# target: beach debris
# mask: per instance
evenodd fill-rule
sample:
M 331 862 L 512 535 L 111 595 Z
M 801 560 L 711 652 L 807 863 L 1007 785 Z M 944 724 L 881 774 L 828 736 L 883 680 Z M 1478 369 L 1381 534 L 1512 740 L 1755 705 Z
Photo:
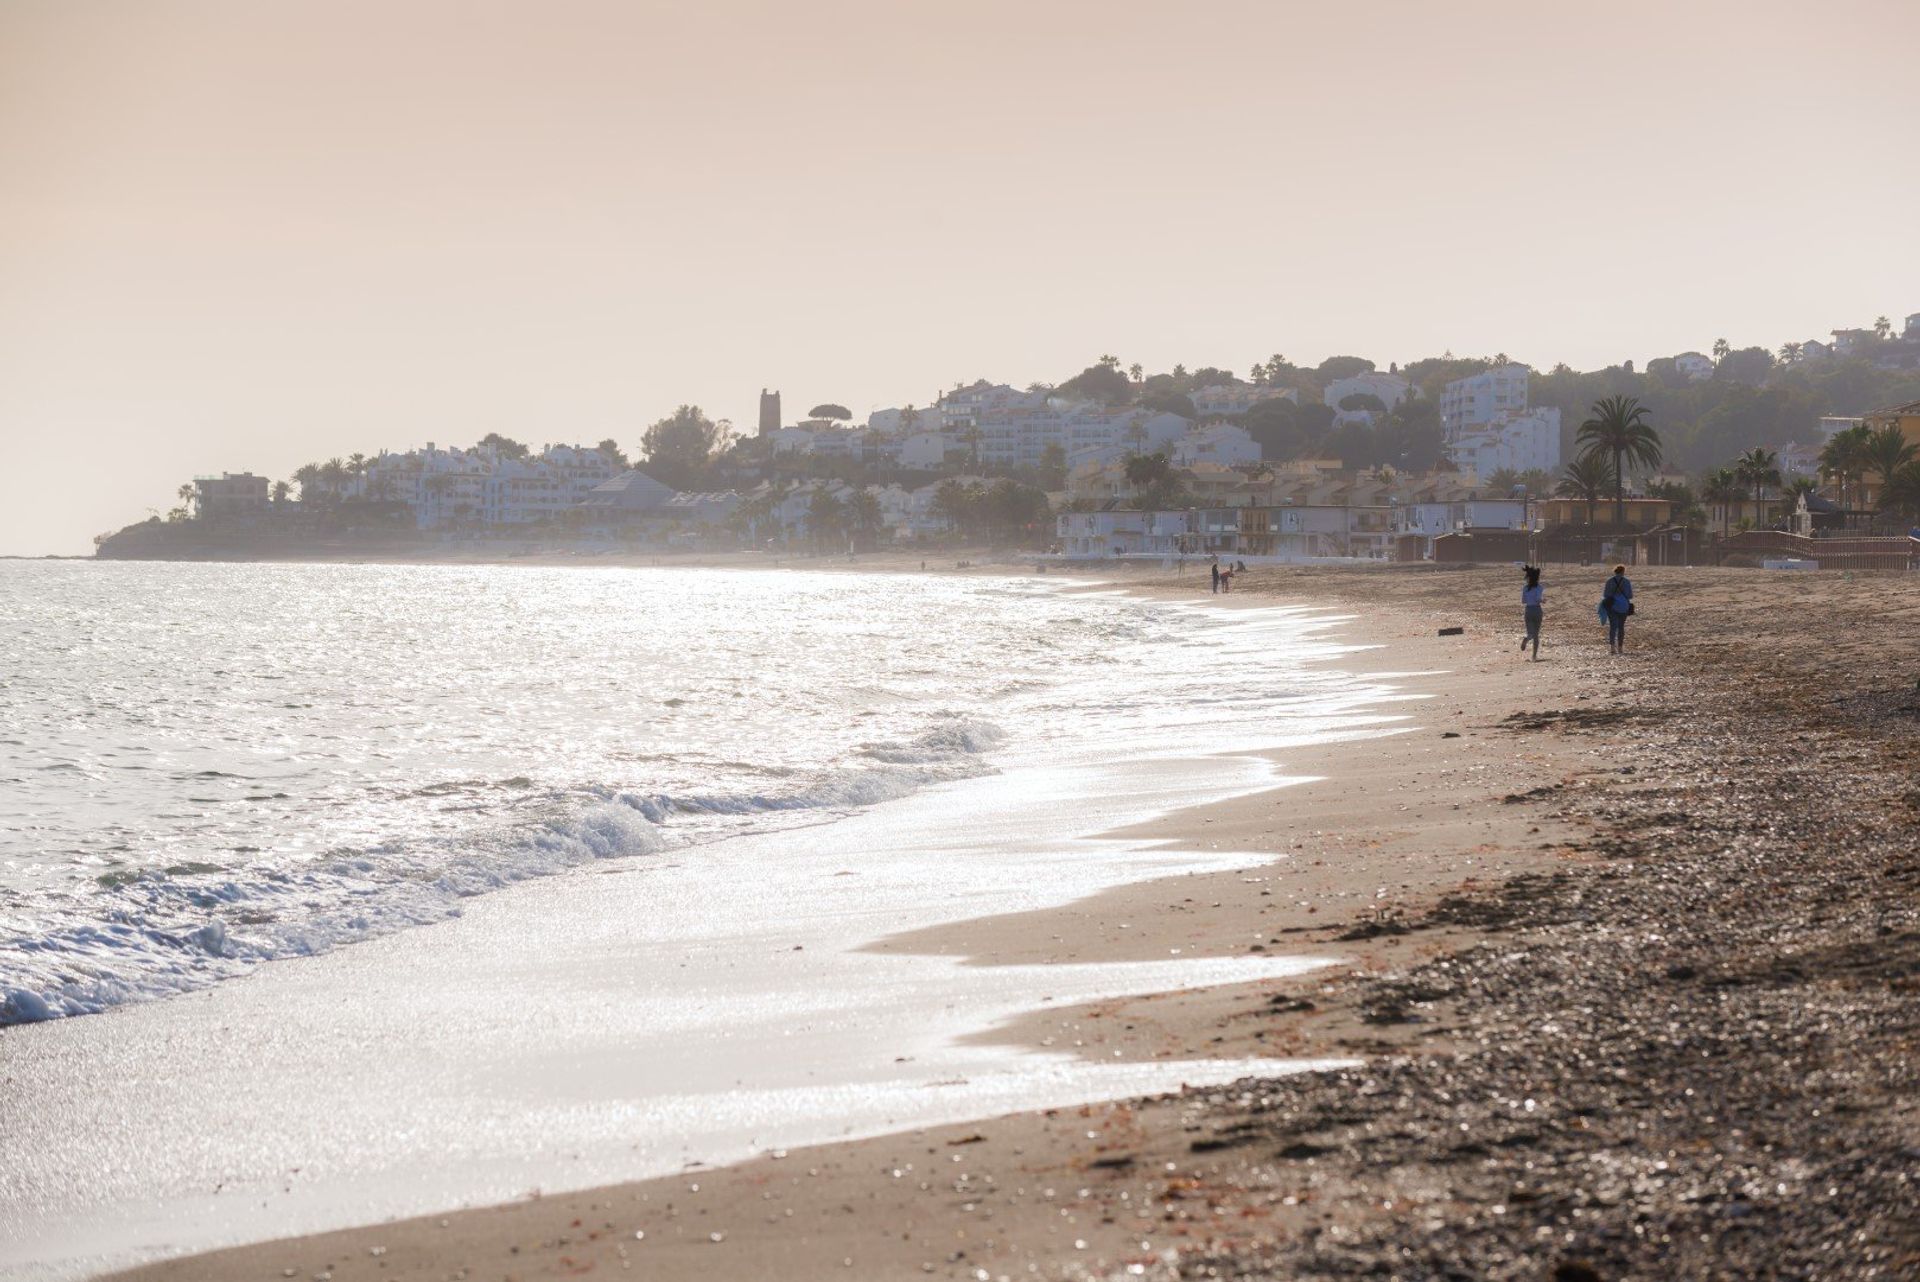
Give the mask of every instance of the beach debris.
M 1438 635 L 1443 636 L 1452 636 L 1464 634 L 1465 628 L 1461 626 L 1450 626 L 1438 628 Z

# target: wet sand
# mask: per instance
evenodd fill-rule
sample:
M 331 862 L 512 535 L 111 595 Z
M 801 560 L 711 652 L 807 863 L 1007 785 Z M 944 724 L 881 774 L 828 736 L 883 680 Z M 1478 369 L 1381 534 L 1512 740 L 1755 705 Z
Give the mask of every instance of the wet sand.
M 1513 569 L 1260 570 L 1242 577 L 1231 603 L 1331 604 L 1363 614 L 1352 635 L 1382 643 L 1380 670 L 1448 672 L 1406 681 L 1424 694 L 1404 735 L 1275 758 L 1322 781 L 1154 821 L 1151 837 L 1273 853 L 1268 868 L 1135 885 L 1063 909 L 949 926 L 873 945 L 960 954 L 975 964 L 1338 950 L 1348 966 L 1308 978 L 1038 1012 L 987 1035 L 1100 1054 L 1340 1056 L 1358 1067 L 782 1153 L 719 1170 L 217 1253 L 133 1271 L 139 1278 L 530 1278 L 628 1272 L 659 1278 L 1465 1275 L 1479 1277 L 1913 1276 L 1920 1259 L 1911 1191 L 1920 1175 L 1915 982 L 1920 982 L 1920 881 L 1912 855 L 1920 722 L 1920 587 L 1898 579 L 1647 570 L 1626 659 L 1610 659 L 1591 610 L 1600 575 L 1550 567 L 1546 662 L 1520 661 Z M 1202 584 L 1139 575 L 1139 589 L 1189 594 Z

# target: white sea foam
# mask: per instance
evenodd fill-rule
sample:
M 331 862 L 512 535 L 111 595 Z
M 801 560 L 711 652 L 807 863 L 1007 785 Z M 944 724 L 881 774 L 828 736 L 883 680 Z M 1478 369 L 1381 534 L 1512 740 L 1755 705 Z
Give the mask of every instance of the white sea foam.
M 334 853 L 294 870 L 273 867 L 224 878 L 154 869 L 111 886 L 112 921 L 65 926 L 31 938 L 0 939 L 7 983 L 0 990 L 0 1025 L 99 1012 L 119 1003 L 186 991 L 279 958 L 311 955 L 389 931 L 458 916 L 462 899 L 599 860 L 622 859 L 698 844 L 719 835 L 696 821 L 711 816 L 769 819 L 850 809 L 905 797 L 927 784 L 977 775 L 991 769 L 981 756 L 1005 734 L 987 722 L 969 721 L 928 731 L 897 751 L 864 752 L 883 764 L 828 770 L 795 789 L 745 793 L 644 794 L 601 788 L 581 790 L 590 800 L 550 799 L 550 815 L 481 837 L 449 839 L 409 848 L 403 843 Z

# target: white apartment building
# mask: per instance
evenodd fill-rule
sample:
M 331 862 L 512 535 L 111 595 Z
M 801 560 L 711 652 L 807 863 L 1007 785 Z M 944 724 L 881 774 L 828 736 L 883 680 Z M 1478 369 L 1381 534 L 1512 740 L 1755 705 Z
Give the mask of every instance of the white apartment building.
M 1122 446 L 1145 453 L 1168 448 L 1190 428 L 1190 421 L 1176 414 L 1087 406 L 1066 408 L 1050 406 L 992 415 L 959 435 L 972 437 L 981 464 L 996 466 L 1035 466 L 1043 462 L 1048 448 L 1057 445 L 1070 461 L 1089 449 Z
M 1528 405 L 1528 383 L 1530 371 L 1527 366 L 1514 363 L 1449 382 L 1443 390 L 1440 407 L 1443 428 L 1449 437 L 1472 427 L 1488 425 L 1504 414 L 1515 414 L 1525 411 Z
M 927 431 L 909 435 L 898 443 L 898 458 L 901 467 L 918 470 L 936 470 L 944 465 L 950 453 L 958 452 L 966 448 L 939 432 Z
M 1784 476 L 1818 477 L 1820 471 L 1820 460 L 1823 450 L 1822 445 L 1791 442 L 1777 450 L 1778 467 Z
M 268 478 L 249 473 L 223 473 L 218 476 L 201 476 L 194 479 L 194 511 L 199 518 L 214 520 L 264 511 L 269 506 L 271 485 Z
M 1299 392 L 1293 388 L 1249 384 L 1235 381 L 1232 385 L 1219 384 L 1207 386 L 1191 393 L 1188 398 L 1201 416 L 1241 416 L 1258 404 L 1271 399 L 1285 399 L 1295 404 L 1299 403 Z
M 527 459 L 506 458 L 493 448 L 441 449 L 431 442 L 423 449 L 400 454 L 383 453 L 369 464 L 364 477 L 355 479 L 353 491 L 372 500 L 402 502 L 412 510 L 417 528 L 428 529 L 467 523 L 495 526 L 525 525 L 555 518 L 578 504 L 588 493 L 617 474 L 614 463 L 596 449 L 557 445 Z
M 1034 410 L 1046 407 L 1047 396 L 1044 392 L 1030 393 L 1002 384 L 992 384 L 980 380 L 973 384 L 957 388 L 943 395 L 932 409 L 937 421 L 932 425 L 949 430 L 960 430 L 972 427 L 993 416 L 1002 415 L 1014 410 Z
M 1559 408 L 1551 407 L 1503 415 L 1490 424 L 1468 428 L 1451 437 L 1446 446 L 1447 455 L 1457 468 L 1485 480 L 1498 470 L 1558 472 L 1561 461 L 1561 421 Z
M 1139 453 L 1154 453 L 1170 447 L 1193 425 L 1190 420 L 1169 412 L 1155 413 L 1143 410 L 1103 411 L 1082 412 L 1067 419 L 1065 445 L 1069 459 L 1088 449 L 1122 446 Z
M 1213 463 L 1228 466 L 1259 463 L 1262 456 L 1260 447 L 1243 428 L 1229 424 L 1217 423 L 1194 428 L 1172 443 L 1169 458 L 1176 467 L 1191 467 L 1200 463 Z
M 1819 421 L 1820 443 L 1824 445 L 1840 433 L 1862 425 L 1864 418 L 1857 416 L 1823 416 Z

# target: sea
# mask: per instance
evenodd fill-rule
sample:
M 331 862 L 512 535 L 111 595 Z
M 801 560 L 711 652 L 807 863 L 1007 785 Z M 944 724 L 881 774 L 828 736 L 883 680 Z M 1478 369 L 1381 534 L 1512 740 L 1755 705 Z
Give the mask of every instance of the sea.
M 62 1282 L 191 1251 L 661 1175 L 824 1141 L 1327 1067 L 1324 1061 L 1186 1059 L 982 1035 L 1039 1011 L 1223 983 L 1289 983 L 1329 961 L 1228 939 L 1121 961 L 996 962 L 877 942 L 997 918 L 1013 936 L 1058 928 L 1045 912 L 1129 883 L 1207 873 L 1234 877 L 1249 896 L 1289 884 L 1271 849 L 1298 851 L 1284 785 L 1314 776 L 1327 741 L 1394 733 L 1417 703 L 1393 673 L 1364 673 L 1354 627 L 1308 604 L 1211 598 L 1196 573 L 1190 592 L 1148 598 L 1062 575 L 769 568 L 0 562 L 0 1277 Z M 1232 848 L 1199 823 L 1181 843 L 1128 836 L 1155 816 L 1273 790 L 1267 851 Z
M 821 823 L 1018 761 L 1199 746 L 1213 752 L 1271 742 L 1287 715 L 1344 678 L 1313 669 L 1313 630 L 1296 626 L 1278 641 L 1270 621 L 1073 590 L 1062 578 L 675 568 L 0 562 L 0 1025 L 78 1017 L 218 984 L 265 966 L 458 916 L 475 897 L 607 861 L 652 859 L 742 835 Z

